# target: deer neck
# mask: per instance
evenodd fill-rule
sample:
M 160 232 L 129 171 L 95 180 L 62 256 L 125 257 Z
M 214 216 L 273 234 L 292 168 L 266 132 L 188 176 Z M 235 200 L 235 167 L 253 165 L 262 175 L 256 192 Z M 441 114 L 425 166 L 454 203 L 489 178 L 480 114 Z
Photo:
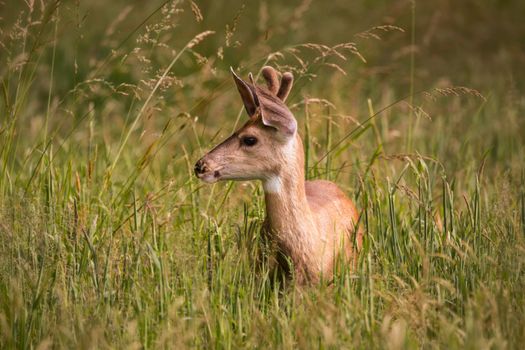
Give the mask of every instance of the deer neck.
M 272 235 L 287 246 L 296 246 L 298 242 L 308 242 L 305 236 L 311 231 L 314 226 L 311 212 L 307 200 L 305 189 L 304 156 L 302 142 L 298 134 L 294 139 L 290 140 L 284 153 L 283 165 L 277 174 L 263 181 L 263 186 L 265 193 L 265 199 L 267 220 Z

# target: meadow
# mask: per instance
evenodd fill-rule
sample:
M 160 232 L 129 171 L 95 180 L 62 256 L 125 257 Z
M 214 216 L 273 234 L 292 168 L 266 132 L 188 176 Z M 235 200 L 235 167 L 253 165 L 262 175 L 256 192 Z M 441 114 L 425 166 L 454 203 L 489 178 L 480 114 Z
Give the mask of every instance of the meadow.
M 364 1 L 201 1 L 3 0 L 0 9 L 0 348 L 12 349 L 121 349 L 245 348 L 320 349 L 519 349 L 525 340 L 525 27 L 522 20 L 524 1 Z M 295 83 L 287 103 L 297 119 L 304 142 L 308 179 L 332 179 L 357 203 L 365 236 L 356 268 L 340 266 L 331 285 L 278 287 L 266 269 L 256 268 L 264 210 L 262 186 L 256 182 L 204 184 L 193 175 L 194 162 L 242 123 L 246 117 L 229 71 L 230 66 L 246 77 L 249 71 L 257 77 L 264 64 L 294 73 Z

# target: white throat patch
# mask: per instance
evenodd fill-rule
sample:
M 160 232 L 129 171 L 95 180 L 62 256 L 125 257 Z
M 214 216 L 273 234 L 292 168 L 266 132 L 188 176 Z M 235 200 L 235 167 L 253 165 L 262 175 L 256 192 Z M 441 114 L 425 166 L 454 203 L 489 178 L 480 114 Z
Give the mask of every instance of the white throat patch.
M 274 175 L 263 181 L 263 188 L 266 193 L 279 193 L 282 191 L 282 187 L 283 183 L 281 177 L 277 175 Z M 296 141 L 294 135 L 288 142 L 284 147 L 283 154 L 286 162 L 293 164 L 293 159 L 296 154 Z
M 282 182 L 280 177 L 276 175 L 266 179 L 263 183 L 263 188 L 266 194 L 267 193 L 280 193 L 282 188 Z

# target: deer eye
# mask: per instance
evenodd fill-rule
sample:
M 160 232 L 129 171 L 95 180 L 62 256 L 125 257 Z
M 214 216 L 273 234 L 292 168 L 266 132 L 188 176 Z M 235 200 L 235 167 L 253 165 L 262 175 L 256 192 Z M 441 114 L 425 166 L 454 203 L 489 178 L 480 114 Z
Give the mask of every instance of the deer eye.
M 252 136 L 244 136 L 246 137 L 242 137 L 241 141 L 243 145 L 249 146 L 249 147 L 253 146 L 258 142 L 257 138 L 256 138 Z

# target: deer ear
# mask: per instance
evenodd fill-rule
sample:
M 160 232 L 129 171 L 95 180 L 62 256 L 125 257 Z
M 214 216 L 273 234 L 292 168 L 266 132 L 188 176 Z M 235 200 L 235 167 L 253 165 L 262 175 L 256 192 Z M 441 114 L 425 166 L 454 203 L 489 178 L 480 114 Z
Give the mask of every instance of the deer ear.
M 238 76 L 236 74 L 231 66 L 230 69 L 239 92 L 245 108 L 247 112 L 250 117 L 254 115 L 258 106 L 258 102 L 253 90 L 252 90 L 247 83 Z
M 282 75 L 280 87 L 277 93 L 277 97 L 278 97 L 284 102 L 288 96 L 293 84 L 293 77 L 292 73 L 288 72 L 287 72 Z
M 291 112 L 287 109 L 283 107 L 272 102 L 265 102 L 260 105 L 262 123 L 265 125 L 273 128 L 286 137 L 290 137 L 294 135 L 297 129 L 297 122 Z

